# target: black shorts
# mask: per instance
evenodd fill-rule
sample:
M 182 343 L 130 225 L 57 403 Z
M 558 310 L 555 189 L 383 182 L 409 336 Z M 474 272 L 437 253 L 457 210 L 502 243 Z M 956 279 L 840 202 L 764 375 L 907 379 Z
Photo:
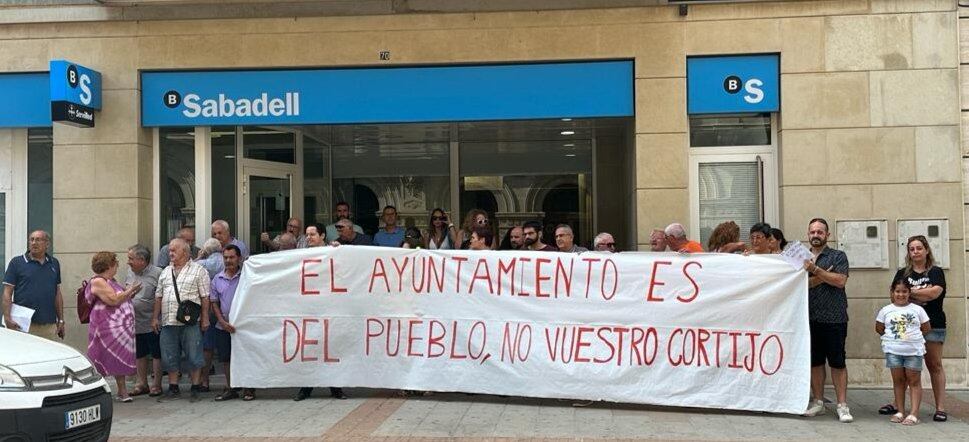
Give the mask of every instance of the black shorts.
M 147 332 L 149 333 L 136 334 L 136 358 L 142 358 L 150 355 L 155 359 L 160 359 L 161 357 L 159 334 L 152 332 Z
M 826 362 L 832 368 L 841 369 L 846 368 L 846 360 L 845 345 L 847 334 L 847 323 L 830 323 L 810 322 L 811 350 L 811 367 L 823 366 Z
M 211 330 L 213 339 L 214 349 L 217 353 L 219 362 L 226 363 L 230 361 L 231 353 L 231 334 L 225 330 L 218 329 L 213 326 L 208 330 Z

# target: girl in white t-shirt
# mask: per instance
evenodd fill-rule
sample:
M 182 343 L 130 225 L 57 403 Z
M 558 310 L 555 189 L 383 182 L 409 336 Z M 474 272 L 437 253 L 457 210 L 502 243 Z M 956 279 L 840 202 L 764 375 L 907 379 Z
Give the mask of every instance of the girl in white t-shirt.
M 904 425 L 915 425 L 919 423 L 918 414 L 922 395 L 921 374 L 926 345 L 922 334 L 930 330 L 929 317 L 922 307 L 909 302 L 911 287 L 905 278 L 893 281 L 891 288 L 891 303 L 880 310 L 876 318 L 875 330 L 881 336 L 882 346 L 886 360 L 886 366 L 890 369 L 893 381 L 896 413 L 890 418 L 891 422 L 900 423 Z M 911 393 L 911 412 L 907 417 L 903 417 L 906 387 Z

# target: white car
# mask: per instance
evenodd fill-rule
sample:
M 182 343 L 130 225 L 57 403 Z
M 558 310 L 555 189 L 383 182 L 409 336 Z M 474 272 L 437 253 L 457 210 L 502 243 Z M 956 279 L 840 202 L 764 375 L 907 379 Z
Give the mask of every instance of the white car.
M 0 327 L 0 442 L 57 441 L 106 441 L 110 433 L 113 408 L 111 392 L 107 384 L 85 356 L 69 346 L 23 333 Z

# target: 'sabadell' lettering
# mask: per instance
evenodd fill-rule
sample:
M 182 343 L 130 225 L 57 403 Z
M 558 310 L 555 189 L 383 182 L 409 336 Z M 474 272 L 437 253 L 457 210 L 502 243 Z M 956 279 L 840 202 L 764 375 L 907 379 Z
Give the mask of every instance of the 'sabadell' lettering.
M 271 97 L 265 92 L 254 98 L 234 98 L 228 97 L 224 94 L 220 94 L 215 98 L 209 98 L 203 99 L 200 95 L 193 93 L 186 94 L 183 102 L 185 109 L 181 112 L 188 118 L 204 117 L 211 118 L 235 117 L 300 116 L 299 92 L 287 92 L 282 96 Z

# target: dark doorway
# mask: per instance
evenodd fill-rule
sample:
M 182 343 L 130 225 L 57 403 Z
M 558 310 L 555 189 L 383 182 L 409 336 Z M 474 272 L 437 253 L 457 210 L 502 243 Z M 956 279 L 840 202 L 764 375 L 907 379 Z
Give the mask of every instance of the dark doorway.
M 574 243 L 584 246 L 587 239 L 582 236 L 584 226 L 580 225 L 581 220 L 579 208 L 579 195 L 577 183 L 559 184 L 547 193 L 542 202 L 542 209 L 544 213 L 543 223 L 544 227 L 543 239 L 545 243 L 554 244 L 554 235 L 555 227 L 559 224 L 568 224 L 574 231 Z
M 355 184 L 353 188 L 353 200 L 351 204 L 353 212 L 353 219 L 355 223 L 361 226 L 368 235 L 374 235 L 379 227 L 379 219 L 376 213 L 381 210 L 377 196 L 369 187 L 359 184 Z

